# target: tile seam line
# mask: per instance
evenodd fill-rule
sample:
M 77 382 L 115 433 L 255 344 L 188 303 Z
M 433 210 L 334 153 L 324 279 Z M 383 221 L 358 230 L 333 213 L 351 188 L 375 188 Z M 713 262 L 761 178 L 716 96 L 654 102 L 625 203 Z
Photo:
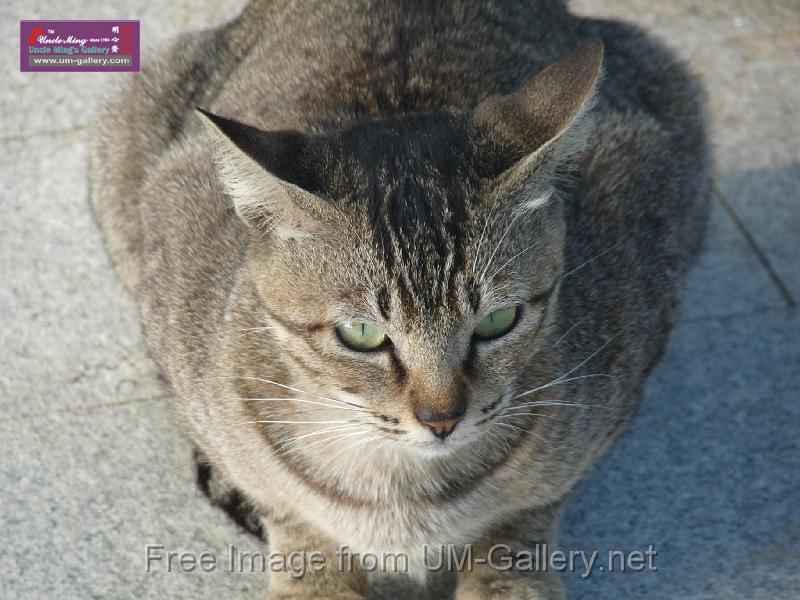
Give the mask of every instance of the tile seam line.
M 79 415 L 94 412 L 100 410 L 150 402 L 165 400 L 171 397 L 170 393 L 159 395 L 125 400 L 114 402 L 108 402 L 95 404 L 83 405 L 54 410 L 28 413 L 0 419 L 0 425 L 8 423 L 65 414 L 70 415 Z
M 783 298 L 787 307 L 794 307 L 796 303 L 792 295 L 776 271 L 771 262 L 756 241 L 732 204 L 722 192 L 717 185 L 716 181 L 712 181 L 712 192 L 732 219 L 737 228 L 754 254 L 765 270 Z
M 90 128 L 90 124 L 83 124 L 74 126 L 62 128 L 47 129 L 39 131 L 19 132 L 21 133 L 0 136 L 0 143 L 8 143 L 26 141 L 40 137 L 64 135 L 83 131 Z
M 767 305 L 759 306 L 743 310 L 717 314 L 713 314 L 682 318 L 676 319 L 675 325 L 688 324 L 718 320 L 730 320 L 755 316 L 771 312 L 784 311 L 793 309 L 795 307 L 784 304 L 778 305 Z

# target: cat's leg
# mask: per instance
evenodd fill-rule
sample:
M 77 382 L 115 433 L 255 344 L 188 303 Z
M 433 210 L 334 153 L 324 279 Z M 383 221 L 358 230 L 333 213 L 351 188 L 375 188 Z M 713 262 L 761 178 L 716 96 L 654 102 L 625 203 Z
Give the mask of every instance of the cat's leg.
M 262 540 L 266 542 L 266 536 L 262 521 L 262 516 L 245 495 L 227 481 L 218 468 L 209 462 L 204 453 L 198 449 L 194 449 L 194 456 L 198 486 L 213 504 L 225 511 L 240 527 Z
M 289 569 L 283 570 L 271 571 L 267 600 L 296 600 L 312 598 L 336 600 L 361 600 L 366 596 L 367 578 L 365 572 L 354 565 L 350 568 L 340 568 L 335 545 L 327 538 L 302 521 L 290 515 L 280 516 L 273 511 L 269 523 L 269 533 L 270 553 L 276 553 L 287 558 L 299 556 L 306 557 L 307 561 L 305 571 L 301 576 Z
M 551 550 L 555 545 L 555 527 L 559 511 L 558 507 L 554 507 L 523 512 L 491 530 L 483 540 L 473 546 L 472 557 L 484 559 L 491 554 L 492 564 L 476 563 L 470 568 L 459 573 L 455 600 L 562 600 L 566 597 L 560 576 L 550 570 L 531 568 L 532 563 L 528 559 L 532 556 L 541 556 L 545 543 Z
M 210 463 L 202 451 L 195 449 L 194 456 L 196 464 L 198 485 L 211 502 L 226 511 L 237 524 L 262 540 L 268 541 L 262 522 L 268 518 L 269 530 L 269 553 L 285 558 L 287 568 L 271 570 L 267 600 L 318 598 L 337 600 L 355 600 L 363 598 L 366 582 L 366 575 L 354 566 L 352 572 L 340 570 L 339 561 L 332 543 L 299 520 L 289 516 L 280 516 L 274 512 L 270 515 L 261 514 L 240 491 L 229 483 L 218 468 Z M 325 564 L 323 568 L 315 570 L 312 562 Z

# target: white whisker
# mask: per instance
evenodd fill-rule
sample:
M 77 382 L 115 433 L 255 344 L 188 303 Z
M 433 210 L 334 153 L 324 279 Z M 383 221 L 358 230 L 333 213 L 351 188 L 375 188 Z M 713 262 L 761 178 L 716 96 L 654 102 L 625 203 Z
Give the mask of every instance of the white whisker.
M 536 432 L 531 430 L 525 429 L 509 423 L 504 423 L 499 421 L 492 424 L 497 426 L 502 427 L 512 428 L 520 431 L 528 435 L 530 435 L 541 441 L 544 441 L 544 438 Z M 510 449 L 510 443 L 509 445 L 509 451 Z
M 613 378 L 613 376 L 606 374 L 594 374 L 571 378 L 567 377 L 579 369 L 598 354 L 621 335 L 621 334 L 633 321 L 628 322 L 622 329 L 615 334 L 594 351 L 576 366 L 549 383 L 525 392 L 511 398 L 511 400 L 528 395 L 540 390 L 581 378 L 594 377 L 606 377 Z
M 477 268 L 477 264 L 480 254 L 482 243 L 488 227 L 491 221 L 493 223 L 496 216 L 494 213 L 496 208 L 499 203 L 494 203 L 490 209 L 489 214 L 488 214 L 481 233 L 476 250 L 473 265 L 472 274 L 474 278 Z
M 603 406 L 593 405 L 595 406 L 578 403 L 562 401 L 535 401 L 537 402 L 524 403 L 517 405 L 512 405 L 505 410 L 524 408 L 528 408 L 540 406 L 572 406 L 582 408 L 608 408 Z
M 524 211 L 520 210 L 514 216 L 509 224 L 506 228 L 498 242 L 484 267 L 479 279 L 484 280 L 485 275 L 495 256 L 497 252 L 500 248 L 506 237 L 508 233 L 512 227 L 516 222 L 523 214 L 528 214 Z
M 589 374 L 585 375 L 564 378 L 560 377 L 546 384 L 511 397 L 510 400 L 512 400 L 527 396 L 539 391 L 552 387 L 568 383 L 576 380 L 599 377 L 614 378 L 614 376 L 606 374 Z M 574 369 L 567 373 L 566 375 L 574 371 Z
M 495 424 L 502 427 L 506 427 L 515 429 L 520 431 L 524 433 L 528 433 L 528 430 L 525 429 L 512 424 L 499 422 L 496 422 Z
M 368 413 L 369 411 L 362 409 L 358 409 L 347 406 L 329 404 L 317 401 L 297 398 L 282 397 L 266 398 L 246 398 L 240 397 L 239 400 L 245 402 L 263 402 L 286 401 L 290 401 L 321 406 L 338 410 L 343 410 Z
M 331 433 L 345 430 L 360 426 L 360 424 L 351 424 L 347 425 L 336 425 L 324 428 L 308 433 L 296 436 L 290 437 L 278 443 L 281 448 L 285 447 L 300 440 L 310 437 L 327 433 Z
M 488 431 L 492 436 L 493 438 L 498 439 L 504 443 L 506 447 L 506 451 L 507 453 L 511 451 L 511 445 L 507 438 L 502 435 L 493 429 L 490 428 Z M 491 425 L 498 425 L 498 424 L 502 425 L 502 423 L 492 422 Z
M 334 435 L 328 435 L 320 440 L 316 440 L 303 446 L 303 448 L 310 448 L 317 445 L 337 438 L 355 434 L 364 431 L 369 431 L 366 429 L 361 429 L 360 431 L 354 432 L 352 430 L 359 427 L 364 427 L 360 422 L 355 424 L 345 425 L 341 425 L 325 428 L 320 432 L 315 432 L 313 433 L 326 434 L 336 434 Z M 306 434 L 306 436 L 298 436 L 302 438 L 313 434 Z
M 538 416 L 555 420 L 565 423 L 566 421 L 557 417 L 543 413 L 529 412 L 510 412 L 506 413 L 503 413 L 498 416 L 498 423 L 500 422 L 499 419 L 503 417 L 511 417 L 534 416 Z
M 571 326 L 553 343 L 553 347 L 555 347 L 559 344 L 578 326 L 588 317 L 584 316 Z
M 328 458 L 328 463 L 332 463 L 344 452 L 351 449 L 353 445 L 345 445 L 337 452 Z M 358 432 L 352 433 L 345 437 L 352 437 L 356 435 L 367 435 L 373 432 L 369 429 L 365 429 Z M 330 444 L 328 444 L 322 448 L 326 448 L 330 446 Z
M 329 437 L 323 440 L 329 442 L 337 439 L 351 437 L 357 435 L 363 435 L 371 432 L 371 429 L 367 427 L 363 427 L 363 424 L 359 424 L 363 428 L 356 431 L 350 431 L 335 436 Z M 319 442 L 314 442 L 316 443 L 310 445 L 315 445 Z
M 377 435 L 370 438 L 368 438 L 364 440 L 360 440 L 356 442 L 351 445 L 351 448 L 377 439 L 379 439 L 383 436 Z
M 618 242 L 605 250 L 586 261 L 580 265 L 574 268 L 560 277 L 563 279 L 572 274 L 583 268 L 595 260 L 601 257 L 616 248 L 623 243 L 623 240 L 619 240 Z
M 282 420 L 258 420 L 256 421 L 249 421 L 235 424 L 231 426 L 237 426 L 251 424 L 327 424 L 348 423 L 352 422 L 345 420 L 323 421 L 304 421 Z
M 284 384 L 267 379 L 251 376 L 220 376 L 209 379 L 231 379 L 254 380 L 277 386 L 295 392 L 307 395 L 332 402 L 336 402 L 360 409 L 364 409 L 365 407 L 354 403 L 343 400 L 328 397 L 303 390 Z
M 540 243 L 537 241 L 516 254 L 506 261 L 499 267 L 493 272 L 489 279 L 490 281 L 504 268 L 514 260 L 520 256 L 524 253 L 538 245 Z

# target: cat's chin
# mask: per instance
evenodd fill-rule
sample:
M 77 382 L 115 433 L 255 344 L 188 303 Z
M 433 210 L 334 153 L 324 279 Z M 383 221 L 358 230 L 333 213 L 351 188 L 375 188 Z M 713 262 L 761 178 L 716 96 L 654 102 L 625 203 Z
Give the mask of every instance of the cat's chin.
M 409 449 L 415 454 L 422 457 L 431 459 L 448 457 L 469 445 L 469 440 L 434 440 L 427 442 L 409 445 Z

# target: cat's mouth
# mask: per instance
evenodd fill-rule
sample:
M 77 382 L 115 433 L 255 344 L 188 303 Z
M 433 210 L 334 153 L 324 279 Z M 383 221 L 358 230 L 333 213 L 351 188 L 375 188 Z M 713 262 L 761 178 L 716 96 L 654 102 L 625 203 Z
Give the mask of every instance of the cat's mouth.
M 468 440 L 461 438 L 449 439 L 444 440 L 438 439 L 433 439 L 426 442 L 411 445 L 411 447 L 416 453 L 425 457 L 436 458 L 446 457 L 471 444 Z
M 461 451 L 475 444 L 480 437 L 474 423 L 460 422 L 446 435 L 437 435 L 423 426 L 419 428 L 405 445 L 414 453 L 425 457 L 436 458 L 445 457 Z
M 509 431 L 501 438 L 493 427 L 482 426 L 483 419 L 460 424 L 461 430 L 443 439 L 431 435 L 425 440 L 417 440 L 413 443 L 406 444 L 412 453 L 425 459 L 432 460 L 448 459 L 458 455 L 470 455 L 483 457 L 479 463 L 489 465 L 498 464 L 508 459 L 527 436 L 529 424 L 520 421 L 518 426 L 509 427 Z

